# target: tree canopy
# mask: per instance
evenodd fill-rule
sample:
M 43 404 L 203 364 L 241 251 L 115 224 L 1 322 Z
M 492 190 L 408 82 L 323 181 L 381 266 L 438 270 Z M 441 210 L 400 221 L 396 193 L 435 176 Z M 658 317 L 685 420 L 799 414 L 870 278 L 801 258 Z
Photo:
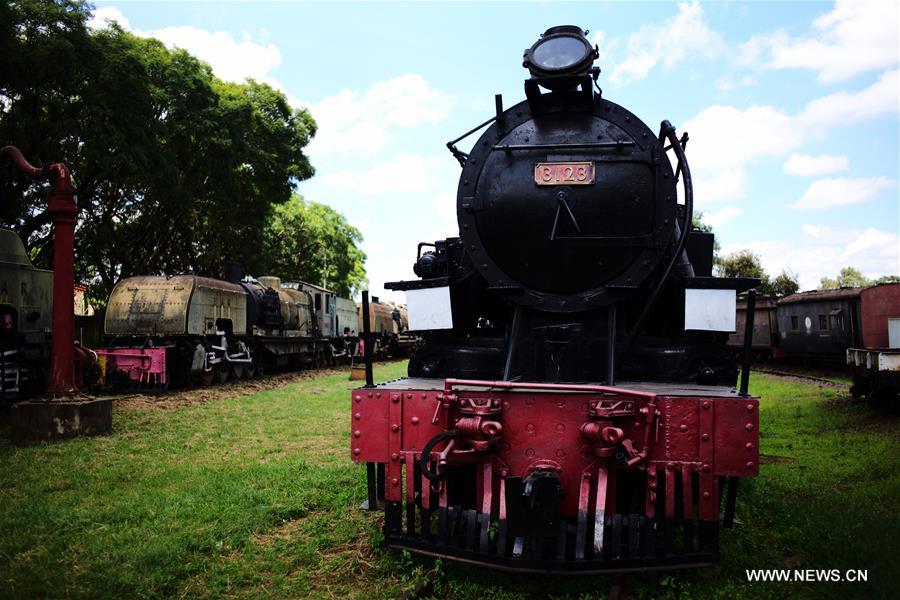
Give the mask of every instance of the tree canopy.
M 839 289 L 845 287 L 853 288 L 864 287 L 886 283 L 900 282 L 900 276 L 894 275 L 888 275 L 873 279 L 866 278 L 858 269 L 848 266 L 841 269 L 837 277 L 834 278 L 826 277 L 821 278 L 819 288 L 821 290 Z
M 328 206 L 314 202 L 307 202 L 299 195 L 295 194 L 291 201 L 276 208 L 265 232 L 263 250 L 259 264 L 255 266 L 258 274 L 268 273 L 277 274 L 284 279 L 304 281 L 328 287 L 340 295 L 349 296 L 358 291 L 367 283 L 364 267 L 365 255 L 357 246 L 363 237 L 358 229 L 348 224 L 342 215 Z
M 94 32 L 85 26 L 92 7 L 79 0 L 16 0 L 0 4 L 0 52 L 5 60 L 0 80 L 0 145 L 16 144 L 33 164 L 62 161 L 71 167 L 80 210 L 76 236 L 76 276 L 96 285 L 93 295 L 103 302 L 116 281 L 129 275 L 191 271 L 218 275 L 226 258 L 254 266 L 264 263 L 263 250 L 274 251 L 263 235 L 284 217 L 276 208 L 290 200 L 296 182 L 313 176 L 314 170 L 304 152 L 317 127 L 309 112 L 291 107 L 282 92 L 251 79 L 239 84 L 218 80 L 207 65 L 182 50 L 168 50 L 159 40 L 137 37 L 114 24 Z M 15 175 L 7 164 L 0 166 L 3 200 L 0 204 L 0 224 L 18 230 L 39 266 L 50 267 L 52 234 L 43 207 L 43 185 Z M 326 269 L 332 285 L 351 288 L 364 278 L 362 262 L 350 268 L 337 267 Z M 362 236 L 337 216 L 343 227 L 333 226 L 327 233 L 350 235 L 348 239 L 308 242 L 356 247 Z
M 774 278 L 770 277 L 763 267 L 759 256 L 749 250 L 742 250 L 718 259 L 717 263 L 718 275 L 722 277 L 748 277 L 760 279 L 760 284 L 757 288 L 760 294 L 776 297 L 781 297 L 796 293 L 799 289 L 798 275 L 785 269 Z

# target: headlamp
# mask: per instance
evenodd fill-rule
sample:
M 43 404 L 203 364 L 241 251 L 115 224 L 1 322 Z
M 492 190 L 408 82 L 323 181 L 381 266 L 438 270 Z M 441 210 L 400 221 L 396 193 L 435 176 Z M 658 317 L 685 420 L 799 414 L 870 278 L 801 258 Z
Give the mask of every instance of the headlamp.
M 598 53 L 586 38 L 587 33 L 576 26 L 559 26 L 548 29 L 534 45 L 525 52 L 523 65 L 528 68 L 534 78 L 539 78 L 582 75 L 588 73 L 592 64 Z

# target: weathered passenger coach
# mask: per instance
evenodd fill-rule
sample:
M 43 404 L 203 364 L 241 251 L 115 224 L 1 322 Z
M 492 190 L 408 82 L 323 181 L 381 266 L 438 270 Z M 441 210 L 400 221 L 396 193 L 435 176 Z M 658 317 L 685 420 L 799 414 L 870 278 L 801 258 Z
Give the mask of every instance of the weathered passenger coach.
M 756 280 L 711 277 L 713 235 L 692 229 L 693 192 L 683 136 L 666 120 L 655 133 L 633 113 L 603 97 L 597 82 L 601 70 L 592 64 L 599 53 L 579 27 L 549 28 L 524 54 L 526 100 L 505 109 L 498 95 L 494 116 L 447 145 L 462 167 L 457 194 L 459 236 L 419 245 L 414 271 L 420 279 L 385 283 L 387 288 L 406 292 L 410 329 L 424 340 L 410 358 L 409 377 L 351 391 L 351 459 L 367 464 L 369 508 L 383 505 L 388 546 L 507 570 L 593 573 L 705 565 L 717 559 L 721 509 L 727 526 L 733 518 L 738 479 L 758 473 L 758 401 L 747 393 L 747 365 L 740 389 L 736 388 L 737 364 L 725 341 L 735 328 L 736 293 L 752 288 Z M 481 134 L 468 153 L 456 145 L 478 130 Z

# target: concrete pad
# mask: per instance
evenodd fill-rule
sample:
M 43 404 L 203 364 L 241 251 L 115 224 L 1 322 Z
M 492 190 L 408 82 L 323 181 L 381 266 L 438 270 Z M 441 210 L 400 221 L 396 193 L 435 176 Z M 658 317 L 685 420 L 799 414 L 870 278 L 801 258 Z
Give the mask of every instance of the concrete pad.
M 111 431 L 112 423 L 112 399 L 80 399 L 78 400 L 33 400 L 20 402 L 13 405 L 10 414 L 11 440 L 14 445 L 27 445 L 46 441 L 104 434 Z

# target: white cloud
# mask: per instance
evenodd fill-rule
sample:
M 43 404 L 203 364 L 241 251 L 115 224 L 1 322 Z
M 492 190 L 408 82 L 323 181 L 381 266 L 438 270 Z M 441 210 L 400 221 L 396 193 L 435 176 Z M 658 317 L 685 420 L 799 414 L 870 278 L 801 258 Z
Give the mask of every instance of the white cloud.
M 607 33 L 602 30 L 597 30 L 592 37 L 592 42 L 597 48 L 599 55 L 596 62 L 602 67 L 613 59 L 611 57 L 612 52 L 616 50 L 620 43 L 619 37 L 609 37 Z
M 798 118 L 801 124 L 808 129 L 826 128 L 858 122 L 885 114 L 897 113 L 900 108 L 900 70 L 896 69 L 882 73 L 874 84 L 858 92 L 841 91 L 809 102 Z
M 694 179 L 694 196 L 697 206 L 702 208 L 712 202 L 741 199 L 746 193 L 748 179 L 745 164 L 750 161 L 773 152 L 788 152 L 800 143 L 800 136 L 789 115 L 770 106 L 752 106 L 746 109 L 741 109 L 730 106 L 711 106 L 683 124 L 682 129 L 690 134 L 687 155 Z
M 139 35 L 157 38 L 169 47 L 182 48 L 210 65 L 217 76 L 228 81 L 241 82 L 248 78 L 266 82 L 276 88 L 283 89 L 269 73 L 281 64 L 282 57 L 278 47 L 273 44 L 260 44 L 253 42 L 251 38 L 237 42 L 229 33 L 222 31 L 213 32 L 190 26 L 172 26 L 145 32 L 135 32 Z
M 370 156 L 382 149 L 391 141 L 393 130 L 399 128 L 412 128 L 428 123 L 436 123 L 446 118 L 450 111 L 451 99 L 441 91 L 434 88 L 419 74 L 407 74 L 384 81 L 377 82 L 364 92 L 347 89 L 308 106 L 319 127 L 317 135 L 309 147 L 309 152 L 311 156 L 338 155 Z
M 704 213 L 703 217 L 703 221 L 710 225 L 711 227 L 716 228 L 720 227 L 726 223 L 743 214 L 743 209 L 736 206 L 727 206 L 717 211 Z
M 693 181 L 695 202 L 698 207 L 702 208 L 709 204 L 743 198 L 746 193 L 747 185 L 747 173 L 741 166 L 717 170 L 714 175 L 707 177 L 698 177 Z
M 802 132 L 793 118 L 785 112 L 770 106 L 752 106 L 746 109 L 741 109 L 731 106 L 714 105 L 705 109 L 682 125 L 682 129 L 690 133 L 688 159 L 693 169 L 695 165 L 704 170 L 715 168 L 740 166 L 753 159 L 775 153 L 786 153 L 801 144 Z
M 875 278 L 883 275 L 900 273 L 897 254 L 900 249 L 900 239 L 896 233 L 870 228 L 863 230 L 856 229 L 840 230 L 803 225 L 803 235 L 791 236 L 780 240 L 760 239 L 738 244 L 723 244 L 722 251 L 724 255 L 749 247 L 761 257 L 762 263 L 768 273 L 776 274 L 787 268 L 799 274 L 801 289 L 815 289 L 822 277 L 836 275 L 842 267 L 851 266 L 859 269 L 866 277 Z
M 321 184 L 330 190 L 347 189 L 361 196 L 369 197 L 387 193 L 393 194 L 413 192 L 429 192 L 453 186 L 459 175 L 459 166 L 450 156 L 427 157 L 417 154 L 407 153 L 399 155 L 370 167 L 355 171 L 348 170 L 334 171 L 321 176 Z
M 897 183 L 885 177 L 866 177 L 862 178 L 827 178 L 812 182 L 798 201 L 788 206 L 788 208 L 799 210 L 816 210 L 825 209 L 835 206 L 857 204 L 867 201 L 883 189 L 896 187 Z
M 95 10 L 87 26 L 96 30 L 106 27 L 108 20 L 115 21 L 124 29 L 142 37 L 151 37 L 162 41 L 167 47 L 184 49 L 201 60 L 209 64 L 216 76 L 227 81 L 242 82 L 249 77 L 267 83 L 278 89 L 284 89 L 270 73 L 280 65 L 282 58 L 279 49 L 273 44 L 260 44 L 252 41 L 252 37 L 246 33 L 243 40 L 237 41 L 229 33 L 222 31 L 211 31 L 191 26 L 173 26 L 147 31 L 132 29 L 129 21 L 119 8 L 107 6 Z
M 849 161 L 847 156 L 840 156 L 823 154 L 815 156 L 800 154 L 793 154 L 787 160 L 784 165 L 783 169 L 786 174 L 796 176 L 811 176 L 828 174 L 840 171 L 846 171 L 849 167 Z
M 741 48 L 738 63 L 763 69 L 779 69 L 796 68 L 816 70 L 820 81 L 830 83 L 845 80 L 864 72 L 885 69 L 897 64 L 900 59 L 900 29 L 897 25 L 900 18 L 897 2 L 863 2 L 839 0 L 831 11 L 814 20 L 808 34 L 794 38 L 782 30 L 751 37 Z
M 440 218 L 451 221 L 451 222 L 456 220 L 456 194 L 449 191 L 438 194 L 432 201 L 432 209 Z
M 93 12 L 91 17 L 87 23 L 87 27 L 94 30 L 106 28 L 108 24 L 107 21 L 112 21 L 116 22 L 125 30 L 130 30 L 130 22 L 118 8 L 111 6 L 96 8 Z
M 802 110 L 795 114 L 770 106 L 752 106 L 744 109 L 726 105 L 715 105 L 702 110 L 699 114 L 683 123 L 682 128 L 691 135 L 687 155 L 695 181 L 697 205 L 701 207 L 710 202 L 739 199 L 745 194 L 747 180 L 746 165 L 759 158 L 786 156 L 811 140 L 822 139 L 832 128 L 900 111 L 900 76 L 896 70 L 882 74 L 872 85 L 855 92 L 838 92 L 809 102 Z M 787 159 L 791 169 L 801 172 L 805 166 L 811 169 L 812 165 L 798 165 L 798 159 Z M 830 157 L 834 170 L 841 166 L 840 157 Z M 825 169 L 825 161 L 816 168 Z M 820 174 L 833 171 L 820 170 Z M 785 173 L 790 168 L 786 162 Z
M 820 226 L 808 224 L 804 224 L 801 229 L 805 235 L 815 238 L 821 238 L 831 233 L 832 229 L 826 226 Z
M 705 20 L 702 6 L 698 3 L 678 3 L 678 14 L 659 25 L 644 25 L 627 38 L 627 56 L 611 67 L 609 80 L 615 87 L 645 78 L 654 67 L 660 64 L 666 67 L 671 67 L 680 62 L 699 56 L 713 58 L 725 52 L 726 45 L 720 34 L 710 29 Z M 607 52 L 615 47 L 616 42 L 607 42 Z M 595 36 L 595 42 L 605 41 L 602 35 L 599 39 Z
M 758 85 L 758 80 L 754 77 L 750 75 L 745 75 L 739 78 L 729 74 L 717 79 L 714 83 L 715 87 L 721 91 L 727 92 L 742 87 Z

